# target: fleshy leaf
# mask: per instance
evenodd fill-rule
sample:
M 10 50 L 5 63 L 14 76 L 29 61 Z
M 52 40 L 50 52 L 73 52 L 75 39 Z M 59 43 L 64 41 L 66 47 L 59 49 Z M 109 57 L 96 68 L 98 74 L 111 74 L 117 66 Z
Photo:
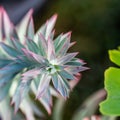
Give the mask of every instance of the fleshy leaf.
M 15 49 L 9 46 L 4 43 L 1 42 L 0 45 L 4 50 L 7 54 L 13 57 L 16 57 L 20 55 L 20 52 L 19 52 Z
M 39 40 L 38 39 L 38 34 L 40 34 L 40 33 L 45 36 L 46 41 L 50 36 L 50 32 L 51 33 L 55 24 L 57 18 L 57 14 L 56 14 L 50 18 L 46 23 L 41 26 L 43 27 L 40 27 L 40 28 L 37 32 L 34 38 L 35 41 Z
M 26 43 L 29 50 L 33 52 L 38 53 L 39 50 L 37 44 L 32 40 L 28 38 L 26 38 Z
M 55 50 L 57 49 L 60 42 L 63 34 L 61 34 L 56 38 L 55 38 L 54 42 Z
M 55 48 L 56 54 L 57 56 L 61 56 L 65 55 L 70 46 L 70 44 L 71 32 L 69 32 L 60 37 L 59 41 L 58 42 L 56 46 L 55 44 Z M 55 43 L 57 40 L 56 38 L 56 40 Z
M 10 97 L 7 97 L 3 100 L 5 101 L 0 102 L 0 116 L 1 120 L 21 120 L 22 119 L 23 120 L 23 118 L 19 113 L 15 115 L 14 114 L 11 106 L 10 105 Z
M 39 98 L 40 101 L 44 106 L 49 114 L 51 114 L 52 101 L 52 97 L 50 93 L 50 91 L 47 87 L 47 89 L 42 97 Z
M 70 87 L 66 80 L 65 79 L 61 79 L 63 78 L 57 74 L 53 74 L 52 77 L 53 84 L 57 91 L 66 99 L 69 95 Z
M 16 74 L 22 70 L 25 66 L 21 64 L 16 63 L 12 63 L 4 67 L 0 70 L 0 75 L 7 75 L 8 73 L 15 74 Z
M 75 79 L 73 75 L 64 70 L 63 70 L 59 72 L 58 72 L 61 77 L 62 75 L 62 77 L 67 79 L 74 80 Z
M 12 24 L 10 21 L 10 20 L 6 12 L 3 7 L 0 7 L 0 40 L 4 40 L 3 39 L 10 36 Z M 7 26 L 7 27 L 6 28 L 6 26 Z
M 14 61 L 7 59 L 0 59 L 0 68 L 1 68 L 11 63 L 12 62 Z
M 0 101 L 1 101 L 8 95 L 11 84 L 11 79 L 7 84 L 1 87 L 0 88 Z
M 47 47 L 47 42 L 44 36 L 40 33 L 38 36 L 39 36 L 38 39 L 39 53 L 43 56 L 47 56 L 48 46 Z
M 100 104 L 100 110 L 103 114 L 110 115 L 120 115 L 120 69 L 118 68 L 111 67 L 105 71 L 105 88 L 107 92 L 107 99 Z
M 17 88 L 16 87 L 16 91 L 13 97 L 11 104 L 15 104 L 15 113 L 16 113 L 18 109 L 20 104 L 23 99 L 27 94 L 31 83 L 31 80 L 27 80 L 29 81 L 23 82 L 21 81 Z
M 60 64 L 64 64 L 68 62 L 74 58 L 78 53 L 77 52 L 75 53 L 70 53 L 58 59 L 58 63 Z
M 10 74 L 8 75 L 4 75 L 2 76 L 1 74 L 0 81 L 0 87 L 4 87 L 6 84 L 10 84 L 8 83 L 13 79 L 15 75 L 14 74 Z
M 36 120 L 34 114 L 35 114 L 40 117 L 44 117 L 44 115 L 40 110 L 32 101 L 28 95 L 23 101 L 20 106 L 21 111 L 23 112 L 26 117 L 27 120 Z
M 48 42 L 48 53 L 47 51 L 48 55 L 47 58 L 48 56 L 48 60 L 53 61 L 51 60 L 55 60 L 55 51 L 53 43 L 53 42 L 49 37 Z
M 81 65 L 85 64 L 74 57 L 78 54 L 76 53 L 67 53 L 67 50 L 75 43 L 70 43 L 71 32 L 65 33 L 67 34 L 62 34 L 54 40 L 54 31 L 55 33 L 54 26 L 56 21 L 57 15 L 52 16 L 45 24 L 44 23 L 34 36 L 34 27 L 32 15 L 32 10 L 30 10 L 22 20 L 18 26 L 12 25 L 5 11 L 1 7 L 0 16 L 0 29 L 1 27 L 0 35 L 2 41 L 0 44 L 1 45 L 0 49 L 1 53 L 0 60 L 0 80 L 1 78 L 0 84 L 1 96 L 8 94 L 8 88 L 10 87 L 5 88 L 11 81 L 12 85 L 10 89 L 10 97 L 13 97 L 12 101 L 15 105 L 15 112 L 17 111 L 21 102 L 26 95 L 29 89 L 31 81 L 33 81 L 36 90 L 32 90 L 36 97 L 43 105 L 49 114 L 51 113 L 52 101 L 52 97 L 53 93 L 56 97 L 63 95 L 62 96 L 66 99 L 69 95 L 71 89 L 78 81 L 76 75 L 80 72 L 87 69 Z M 20 109 L 25 113 L 27 119 L 34 120 L 33 112 L 32 107 L 27 102 L 25 105 L 23 101 L 24 105 L 28 111 L 25 111 L 20 105 Z M 75 81 L 73 86 L 68 83 L 72 80 Z M 51 86 L 51 80 L 52 78 L 53 86 Z M 3 87 L 3 93 L 1 92 Z
M 90 69 L 88 67 L 84 67 L 82 66 L 78 67 L 77 65 L 77 67 L 73 66 L 67 66 L 66 65 L 65 70 L 68 71 L 73 74 L 78 74 L 76 73 L 80 72 Z
M 33 53 L 33 52 L 26 49 L 22 49 L 24 53 L 29 60 L 39 62 L 37 63 L 41 64 L 45 62 L 45 59 L 41 56 L 37 54 Z
M 37 78 L 38 75 L 43 73 L 43 69 L 39 69 L 35 68 L 37 69 L 28 70 L 28 71 L 23 73 L 22 75 L 23 77 L 22 76 L 22 81 L 26 81 L 30 79 L 31 78 L 32 79 Z
M 46 22 L 47 26 L 45 37 L 47 40 L 50 36 L 50 32 L 51 33 L 53 29 L 57 18 L 57 14 L 54 15 Z
M 17 48 L 17 51 L 22 52 L 22 48 L 25 48 L 24 45 L 21 44 L 19 40 L 15 38 L 11 38 L 12 45 L 13 45 L 16 50 Z
M 28 11 L 30 12 L 26 13 L 28 14 L 26 15 L 25 16 L 17 27 L 17 32 L 19 37 L 21 41 L 21 43 L 24 43 L 25 37 L 30 38 L 28 39 L 33 39 L 34 35 L 34 31 L 33 20 L 32 16 L 33 10 L 32 9 Z
M 66 63 L 66 65 L 75 66 L 81 66 L 87 63 L 84 63 L 82 60 L 75 58 L 73 59 L 69 62 Z
M 42 97 L 41 97 L 38 99 L 43 105 L 49 114 L 51 114 L 52 100 L 51 91 L 48 87 L 46 91 L 45 89 L 45 92 Z M 33 93 L 36 95 L 37 91 L 38 93 L 37 89 L 39 85 L 39 79 L 41 78 L 37 77 L 34 81 L 31 86 L 32 88 Z
M 42 74 L 40 78 L 39 87 L 38 85 L 38 90 L 36 98 L 38 98 L 38 99 L 44 95 L 46 90 L 46 88 L 48 88 L 50 81 L 50 76 L 49 76 L 46 74 Z

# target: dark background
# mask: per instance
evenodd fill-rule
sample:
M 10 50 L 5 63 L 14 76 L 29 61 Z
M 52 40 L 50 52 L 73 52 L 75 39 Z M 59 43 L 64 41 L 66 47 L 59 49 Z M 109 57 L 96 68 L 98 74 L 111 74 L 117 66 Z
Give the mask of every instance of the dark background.
M 77 109 L 87 97 L 96 91 L 104 87 L 104 70 L 109 67 L 112 63 L 109 61 L 108 50 L 117 48 L 120 44 L 120 1 L 118 0 L 56 0 L 22 0 L 16 1 L 18 0 L 1 0 L 0 4 L 4 6 L 8 13 L 12 21 L 16 24 L 20 21 L 20 20 L 30 8 L 34 8 L 34 21 L 36 30 L 50 17 L 54 14 L 57 13 L 58 15 L 58 19 L 56 25 L 56 35 L 60 34 L 62 32 L 67 32 L 72 30 L 72 41 L 77 41 L 76 45 L 69 50 L 74 51 L 78 51 L 81 53 L 77 56 L 79 57 L 87 62 L 87 66 L 90 67 L 90 70 L 86 72 L 83 72 L 82 78 L 78 85 L 75 87 L 69 98 L 66 103 L 64 113 L 64 117 L 63 115 L 64 120 L 69 120 L 73 114 L 76 109 L 77 111 Z

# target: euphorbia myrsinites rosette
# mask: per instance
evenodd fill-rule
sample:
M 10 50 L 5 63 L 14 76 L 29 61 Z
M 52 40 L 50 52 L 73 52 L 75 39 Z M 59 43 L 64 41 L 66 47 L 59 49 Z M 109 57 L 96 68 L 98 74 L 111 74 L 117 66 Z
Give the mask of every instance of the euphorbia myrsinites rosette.
M 12 104 L 15 104 L 15 111 L 17 111 L 21 102 L 25 97 L 28 93 L 29 89 L 31 89 L 35 95 L 37 99 L 41 102 L 49 113 L 51 113 L 50 109 L 52 105 L 52 91 L 65 98 L 69 97 L 69 93 L 71 89 L 70 82 L 71 84 L 73 80 L 76 84 L 76 80 L 78 80 L 77 76 L 79 76 L 80 72 L 89 68 L 83 66 L 85 63 L 81 60 L 75 57 L 78 53 L 77 52 L 71 53 L 67 53 L 68 49 L 75 43 L 70 43 L 71 36 L 71 32 L 64 34 L 60 34 L 58 37 L 54 38 L 54 31 L 53 29 L 56 21 L 57 15 L 52 16 L 44 25 L 43 24 L 35 34 L 34 31 L 34 27 L 32 15 L 32 9 L 27 14 L 22 20 L 18 26 L 14 26 L 9 19 L 9 18 L 3 8 L 0 9 L 0 40 L 1 39 L 0 48 L 2 52 L 0 58 L 0 100 L 4 99 L 7 94 L 10 93 L 12 98 Z M 14 88 L 13 82 L 17 82 L 17 86 L 15 90 L 10 90 Z M 8 91 L 12 91 L 11 93 Z

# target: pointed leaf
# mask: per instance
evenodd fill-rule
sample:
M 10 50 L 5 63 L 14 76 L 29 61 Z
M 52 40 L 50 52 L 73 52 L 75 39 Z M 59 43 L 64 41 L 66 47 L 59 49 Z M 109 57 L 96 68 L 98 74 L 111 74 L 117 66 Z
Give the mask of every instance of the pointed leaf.
M 74 57 L 71 61 L 66 63 L 66 65 L 75 66 L 81 66 L 87 63 L 83 62 L 83 60 L 75 58 Z
M 10 73 L 13 74 L 17 73 L 16 74 L 22 70 L 25 66 L 24 66 L 21 64 L 16 63 L 12 63 L 6 66 L 1 69 L 0 70 L 0 75 L 6 75 Z
M 6 84 L 10 84 L 8 83 L 13 79 L 15 75 L 13 74 L 9 74 L 11 75 L 4 75 L 2 76 L 1 74 L 0 81 L 0 88 L 4 87 Z
M 55 51 L 57 56 L 64 55 L 68 49 L 70 45 L 70 42 L 71 32 L 69 32 L 63 35 L 61 35 L 54 41 L 55 47 Z M 62 50 L 63 48 L 64 50 L 65 51 Z
M 66 79 L 74 80 L 75 78 L 73 75 L 64 70 L 58 72 L 60 76 Z
M 38 98 L 38 99 L 44 95 L 47 88 L 48 88 L 50 81 L 50 76 L 49 76 L 46 74 L 42 74 L 40 78 L 39 87 L 38 85 L 38 90 L 36 98 Z
M 1 68 L 13 62 L 12 60 L 6 59 L 0 59 L 0 68 Z
M 25 48 L 20 42 L 18 39 L 12 38 L 11 37 L 11 41 L 13 45 L 15 48 L 16 49 L 18 50 L 16 51 L 22 52 L 22 48 Z
M 70 88 L 66 80 L 61 78 L 58 74 L 53 74 L 52 77 L 52 81 L 54 86 L 59 93 L 66 99 L 69 95 Z
M 77 75 L 76 73 L 74 80 L 69 81 L 70 88 L 72 89 L 77 85 L 81 78 L 81 74 L 79 72 Z
M 27 94 L 28 93 L 31 82 L 31 80 L 27 80 L 29 81 L 23 82 L 21 81 L 18 85 L 18 87 L 16 89 L 14 96 L 13 96 L 11 104 L 15 104 L 15 113 L 16 113 L 18 109 L 21 102 Z
M 56 30 L 53 30 L 50 35 L 49 37 L 52 41 L 54 39 L 55 31 Z
M 37 32 L 34 38 L 35 42 L 36 41 L 38 40 L 38 34 L 42 33 L 41 34 L 46 37 L 45 38 L 47 41 L 48 39 L 49 38 L 52 31 L 54 27 L 57 17 L 56 13 L 54 16 L 53 16 L 43 25 L 42 26 Z
M 33 10 L 32 9 L 30 10 L 29 11 L 25 16 L 17 27 L 17 29 L 18 35 L 21 41 L 21 43 L 24 43 L 23 39 L 24 40 L 25 40 L 25 36 L 28 38 L 33 39 L 34 33 L 33 19 L 32 16 Z
M 63 34 L 61 34 L 54 40 L 54 44 L 55 50 L 56 52 L 56 48 L 57 49 L 62 38 Z
M 42 69 L 38 68 L 40 69 L 36 68 L 35 69 L 29 70 L 28 71 L 23 73 L 22 75 L 23 77 L 22 76 L 22 81 L 26 81 L 30 79 L 30 78 L 33 79 L 33 78 L 36 79 L 34 78 L 38 79 L 36 77 L 41 74 L 43 73 L 44 69 L 40 68 Z
M 22 49 L 24 53 L 28 59 L 39 63 L 41 64 L 45 63 L 45 59 L 41 56 L 37 54 L 33 53 L 33 52 L 26 49 Z
M 49 114 L 51 114 L 52 101 L 52 97 L 50 93 L 50 91 L 47 87 L 47 89 L 42 97 L 39 99 L 40 101 L 46 109 Z
M 1 41 L 0 45 L 4 50 L 7 54 L 13 57 L 16 57 L 20 55 L 20 52 L 19 52 L 15 49 L 7 45 L 2 42 Z
M 80 72 L 90 69 L 88 67 L 80 66 L 79 67 L 75 66 L 65 66 L 65 70 L 72 74 L 78 74 L 76 73 Z
M 10 79 L 9 83 L 8 83 L 5 85 L 1 87 L 0 88 L 0 101 L 1 101 L 6 97 L 9 92 L 9 90 L 11 85 L 11 81 Z
M 27 120 L 36 120 L 34 114 L 41 118 L 42 117 L 43 119 L 44 115 L 42 112 L 43 111 L 39 111 L 41 110 L 37 107 L 37 105 L 33 103 L 33 102 L 28 95 L 25 99 L 24 97 L 24 99 L 20 106 L 20 109 L 26 117 Z
M 37 54 L 39 49 L 38 48 L 38 47 L 34 41 L 28 38 L 26 38 L 26 43 L 29 50 Z
M 7 37 L 9 37 L 11 32 L 11 28 L 12 28 L 10 20 L 6 12 L 3 7 L 0 7 L 0 40 L 2 40 Z M 6 28 L 6 26 L 7 26 L 7 27 Z
M 58 63 L 60 64 L 64 64 L 72 60 L 78 53 L 77 52 L 75 53 L 70 53 L 58 59 Z
M 68 33 L 62 36 L 61 41 L 59 41 L 59 45 L 57 46 L 56 51 L 57 56 L 61 56 L 65 55 L 70 46 L 70 44 L 71 32 L 68 32 Z
M 38 36 L 38 40 L 39 52 L 42 56 L 47 56 L 47 52 L 48 48 L 47 42 L 44 36 L 40 33 Z
M 55 60 L 55 51 L 53 43 L 53 42 L 49 37 L 48 42 L 48 53 L 47 51 L 48 55 L 48 60 L 50 61 Z
M 47 26 L 45 37 L 47 40 L 49 38 L 51 33 L 53 29 L 57 18 L 57 14 L 56 14 L 53 16 L 46 22 Z

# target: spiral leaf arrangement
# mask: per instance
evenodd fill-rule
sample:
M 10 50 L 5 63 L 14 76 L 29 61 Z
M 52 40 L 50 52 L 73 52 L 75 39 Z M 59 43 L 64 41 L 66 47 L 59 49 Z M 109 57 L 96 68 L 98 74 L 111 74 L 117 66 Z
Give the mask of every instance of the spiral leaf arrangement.
M 56 14 L 49 19 L 46 23 L 42 25 L 36 33 L 34 31 L 34 27 L 33 20 L 32 16 L 33 10 L 30 10 L 25 16 L 19 24 L 20 25 L 14 26 L 10 20 L 5 10 L 1 6 L 0 11 L 0 51 L 1 49 L 0 58 L 0 102 L 7 96 L 13 97 L 11 103 L 15 105 L 15 111 L 16 113 L 19 107 L 25 112 L 23 108 L 25 107 L 30 109 L 32 113 L 31 115 L 33 118 L 33 111 L 28 92 L 31 90 L 35 95 L 37 99 L 41 102 L 49 114 L 51 113 L 52 101 L 52 95 L 65 97 L 64 98 L 68 98 L 73 85 L 70 83 L 75 84 L 78 80 L 80 75 L 79 71 L 80 72 L 85 70 L 89 68 L 82 66 L 85 64 L 82 60 L 75 57 L 78 53 L 77 52 L 71 53 L 67 53 L 68 49 L 75 43 L 70 43 L 71 36 L 71 32 L 64 34 L 60 34 L 58 37 L 54 38 L 54 31 L 53 29 L 57 18 Z M 28 104 L 21 105 L 26 102 Z M 25 115 L 29 118 L 31 116 Z M 22 102 L 23 98 L 25 100 Z

